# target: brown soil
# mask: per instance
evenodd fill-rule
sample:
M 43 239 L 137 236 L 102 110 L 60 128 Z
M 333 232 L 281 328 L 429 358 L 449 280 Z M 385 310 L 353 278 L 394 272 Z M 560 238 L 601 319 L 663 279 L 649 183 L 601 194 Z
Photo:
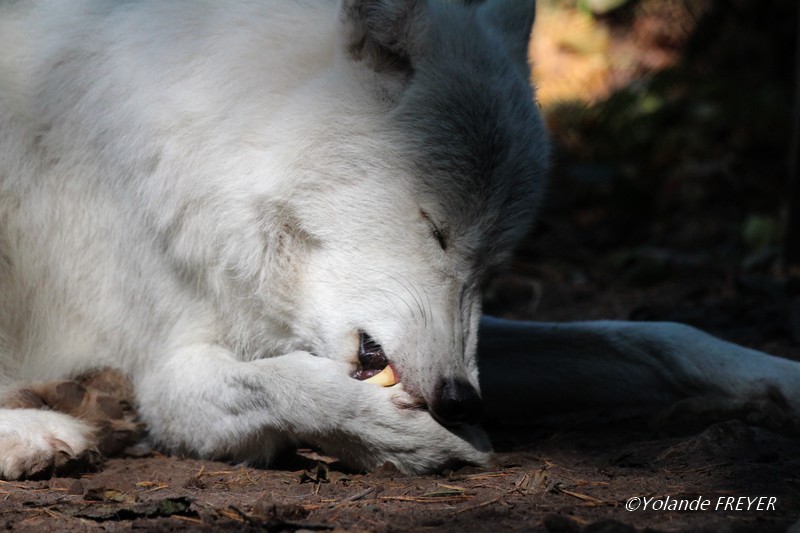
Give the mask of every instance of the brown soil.
M 796 459 L 800 445 L 728 421 L 686 438 L 659 438 L 641 429 L 564 430 L 539 435 L 500 454 L 498 467 L 485 470 L 472 469 L 432 476 L 405 477 L 388 468 L 362 476 L 326 470 L 322 463 L 278 470 L 259 470 L 214 462 L 161 456 L 109 460 L 101 472 L 75 477 L 1 484 L 0 525 L 20 531 L 53 531 L 103 528 L 107 530 L 149 529 L 170 530 L 265 529 L 273 531 L 319 530 L 376 531 L 631 531 L 649 528 L 661 531 L 782 531 L 795 519 L 800 500 L 797 490 L 800 467 Z M 710 499 L 712 508 L 721 496 L 776 496 L 775 511 L 625 511 L 625 500 L 634 496 Z M 515 433 L 512 440 L 523 440 L 521 433 Z

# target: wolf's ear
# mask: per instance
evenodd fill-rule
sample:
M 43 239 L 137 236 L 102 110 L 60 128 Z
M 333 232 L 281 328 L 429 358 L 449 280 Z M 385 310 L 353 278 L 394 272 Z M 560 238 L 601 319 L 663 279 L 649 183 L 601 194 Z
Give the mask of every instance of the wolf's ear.
M 424 22 L 427 9 L 425 0 L 342 0 L 340 15 L 344 24 L 347 51 L 354 60 L 359 61 L 378 73 L 410 77 L 415 59 L 422 51 L 425 31 Z
M 490 26 L 496 29 L 506 42 L 512 56 L 529 71 L 528 56 L 528 48 L 531 32 L 535 17 L 536 0 L 488 0 L 479 7 L 479 14 L 488 22 Z

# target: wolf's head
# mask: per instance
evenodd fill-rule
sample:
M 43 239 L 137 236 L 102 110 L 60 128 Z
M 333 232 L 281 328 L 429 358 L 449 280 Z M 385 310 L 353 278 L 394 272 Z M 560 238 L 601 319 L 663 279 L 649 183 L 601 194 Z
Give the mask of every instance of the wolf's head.
M 490 271 L 508 259 L 514 245 L 527 230 L 539 202 L 548 155 L 547 139 L 530 86 L 527 46 L 534 15 L 534 0 L 494 0 L 468 5 L 440 0 L 344 0 L 339 11 L 339 39 L 335 70 L 323 85 L 339 89 L 320 95 L 319 121 L 326 129 L 307 161 L 314 179 L 307 180 L 294 209 L 300 224 L 313 239 L 302 283 L 304 332 L 317 354 L 352 362 L 362 378 L 390 362 L 398 373 L 405 392 L 422 401 L 442 423 L 473 422 L 480 408 L 476 354 L 481 285 Z

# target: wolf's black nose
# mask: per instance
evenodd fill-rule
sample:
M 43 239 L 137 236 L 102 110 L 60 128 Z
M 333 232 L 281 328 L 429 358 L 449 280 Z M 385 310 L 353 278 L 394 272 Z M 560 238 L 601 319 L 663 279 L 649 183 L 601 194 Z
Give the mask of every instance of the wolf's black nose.
M 469 424 L 477 423 L 481 419 L 483 406 L 482 400 L 475 388 L 463 381 L 449 378 L 442 380 L 436 390 L 434 402 L 430 407 L 433 415 L 442 425 Z

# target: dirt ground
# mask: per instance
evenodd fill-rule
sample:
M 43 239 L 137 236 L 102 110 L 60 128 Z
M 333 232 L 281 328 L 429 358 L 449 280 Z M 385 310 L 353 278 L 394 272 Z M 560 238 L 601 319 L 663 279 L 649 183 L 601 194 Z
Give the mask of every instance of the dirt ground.
M 0 522 L 5 528 L 22 531 L 109 530 L 252 530 L 287 531 L 310 530 L 366 531 L 702 531 L 782 531 L 797 518 L 799 506 L 797 444 L 734 422 L 725 422 L 686 438 L 660 438 L 640 429 L 584 431 L 572 429 L 540 436 L 500 454 L 498 467 L 483 470 L 467 469 L 435 476 L 405 477 L 387 468 L 365 475 L 344 474 L 316 465 L 306 469 L 259 470 L 220 463 L 160 456 L 109 460 L 100 473 L 44 481 L 1 484 Z M 709 499 L 713 510 L 719 498 L 745 496 L 775 497 L 775 511 L 626 511 L 626 500 L 634 496 L 681 499 Z

